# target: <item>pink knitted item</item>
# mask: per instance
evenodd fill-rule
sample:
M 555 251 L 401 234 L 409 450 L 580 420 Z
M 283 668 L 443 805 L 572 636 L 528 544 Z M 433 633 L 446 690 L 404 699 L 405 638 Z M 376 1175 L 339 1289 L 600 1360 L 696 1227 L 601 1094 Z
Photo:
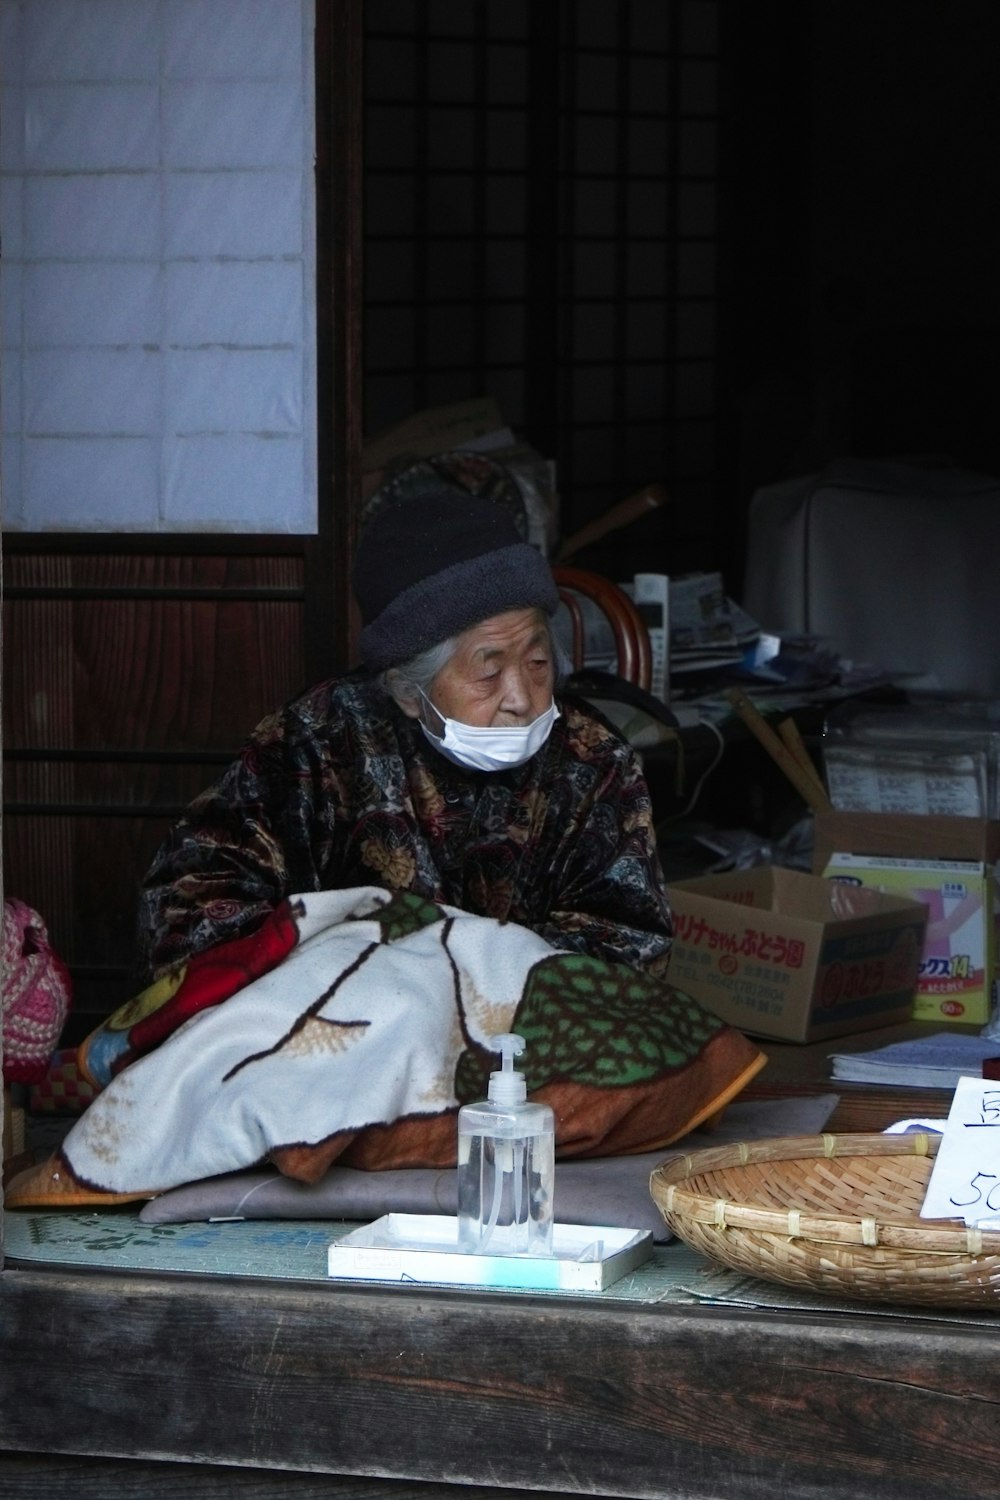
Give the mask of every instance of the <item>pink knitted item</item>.
M 21 901 L 10 897 L 4 901 L 2 994 L 3 1078 L 5 1083 L 31 1083 L 44 1077 L 49 1060 L 57 1044 L 70 1004 L 71 988 L 69 975 L 64 965 L 49 946 L 46 927 L 38 913 Z

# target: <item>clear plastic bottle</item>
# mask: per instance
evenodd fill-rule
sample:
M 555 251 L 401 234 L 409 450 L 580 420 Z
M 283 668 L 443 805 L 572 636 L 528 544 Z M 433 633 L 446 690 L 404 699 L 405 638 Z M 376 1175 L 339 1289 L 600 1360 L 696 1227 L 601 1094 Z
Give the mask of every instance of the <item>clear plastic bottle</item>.
M 513 1058 L 524 1052 L 524 1039 L 514 1033 L 491 1037 L 491 1050 L 501 1052 L 501 1070 L 491 1073 L 487 1101 L 463 1106 L 458 1118 L 458 1248 L 469 1253 L 550 1255 L 552 1251 L 554 1180 L 554 1117 L 550 1106 L 527 1101 L 524 1075 L 513 1070 Z

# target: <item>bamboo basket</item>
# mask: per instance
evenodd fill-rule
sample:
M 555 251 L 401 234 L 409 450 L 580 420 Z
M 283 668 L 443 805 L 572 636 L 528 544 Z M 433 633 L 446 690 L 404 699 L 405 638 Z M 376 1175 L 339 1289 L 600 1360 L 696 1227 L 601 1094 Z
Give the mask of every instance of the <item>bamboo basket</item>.
M 1000 1232 L 968 1228 L 959 1220 L 918 1218 L 940 1137 L 927 1133 L 889 1135 L 860 1133 L 784 1138 L 715 1147 L 669 1158 L 651 1173 L 650 1191 L 668 1227 L 682 1240 L 711 1259 L 752 1276 L 848 1298 L 939 1307 L 992 1307 L 1000 1312 Z

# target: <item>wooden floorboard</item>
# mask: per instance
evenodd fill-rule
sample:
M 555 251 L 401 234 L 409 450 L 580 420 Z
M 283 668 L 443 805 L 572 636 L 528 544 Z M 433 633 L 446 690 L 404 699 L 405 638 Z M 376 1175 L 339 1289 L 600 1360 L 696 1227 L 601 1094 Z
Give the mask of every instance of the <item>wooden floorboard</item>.
M 512 1296 L 503 1300 L 435 1289 L 311 1288 L 287 1284 L 7 1269 L 0 1278 L 0 1447 L 12 1453 L 86 1456 L 356 1477 L 358 1497 L 387 1494 L 386 1480 L 576 1494 L 709 1500 L 834 1496 L 855 1500 L 952 1500 L 958 1474 L 969 1500 L 995 1500 L 1000 1451 L 1000 1328 L 873 1316 L 814 1315 Z M 293 1488 L 288 1495 L 344 1492 Z
M 375 1480 L 327 1474 L 126 1459 L 87 1458 L 50 1454 L 0 1454 L 0 1500 L 231 1500 L 345 1500 L 502 1500 L 536 1500 L 537 1492 L 454 1486 L 398 1480 Z M 572 1500 L 565 1493 L 550 1500 Z

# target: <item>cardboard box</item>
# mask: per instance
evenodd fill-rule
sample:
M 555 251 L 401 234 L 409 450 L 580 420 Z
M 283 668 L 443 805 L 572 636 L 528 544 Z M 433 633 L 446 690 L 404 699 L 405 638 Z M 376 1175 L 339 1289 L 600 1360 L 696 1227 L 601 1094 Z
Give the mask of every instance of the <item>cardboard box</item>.
M 987 1023 L 997 987 L 998 913 L 997 859 L 1000 855 L 1000 823 L 968 817 L 834 812 L 817 815 L 814 869 L 827 877 L 922 900 L 929 912 L 913 1018 L 941 1023 Z
M 913 901 L 861 888 L 845 888 L 814 875 L 763 865 L 753 869 L 680 881 L 668 886 L 675 927 L 669 980 L 741 1031 L 781 1040 L 807 1042 L 910 1020 L 927 910 Z

